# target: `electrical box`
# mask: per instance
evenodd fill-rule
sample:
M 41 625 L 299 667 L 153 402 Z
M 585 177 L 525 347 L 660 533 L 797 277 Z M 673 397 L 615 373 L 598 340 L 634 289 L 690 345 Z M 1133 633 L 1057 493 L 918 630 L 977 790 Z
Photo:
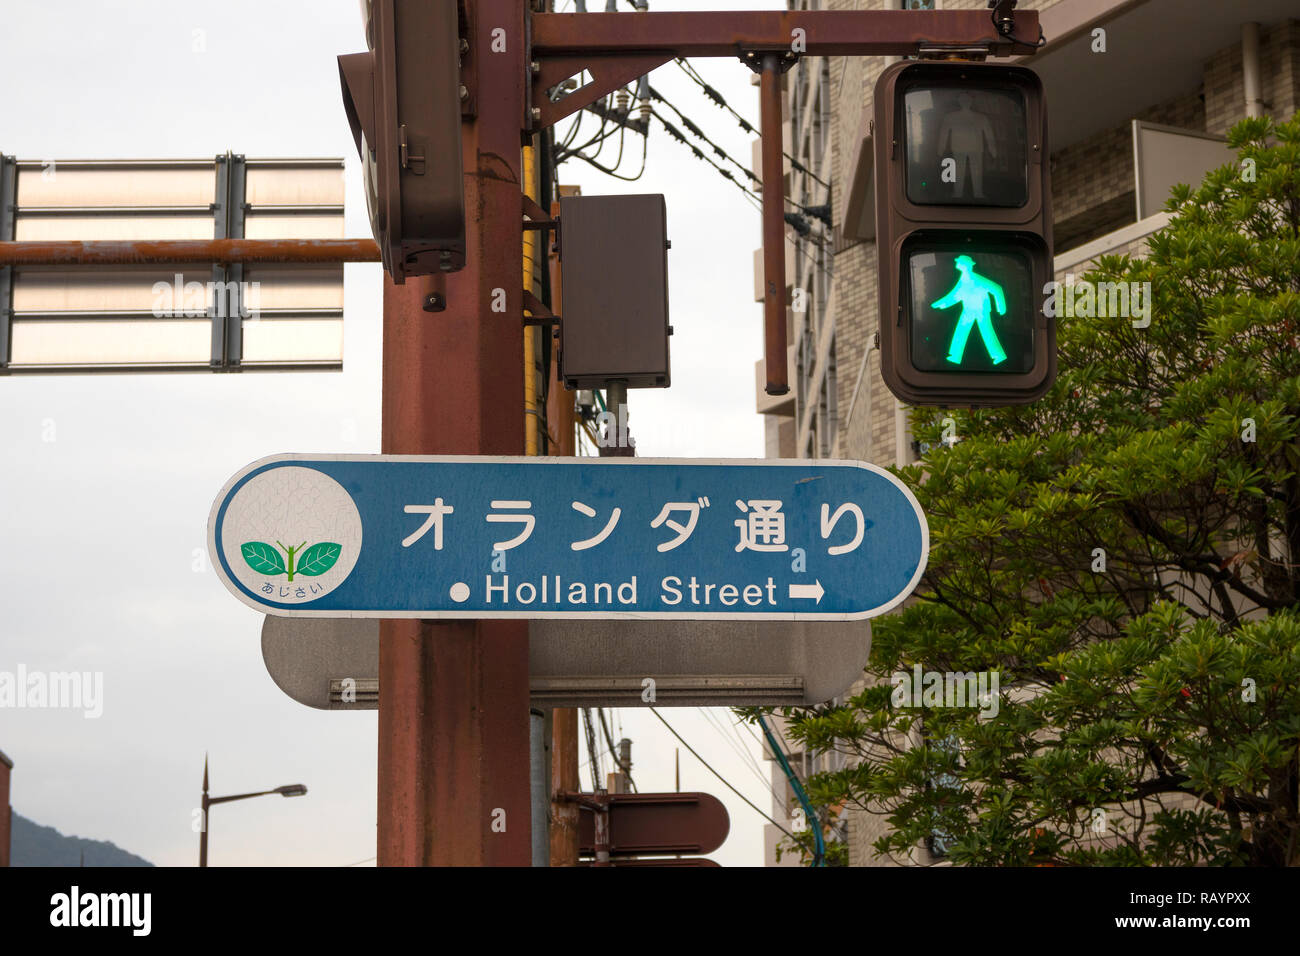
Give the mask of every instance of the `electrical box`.
M 567 389 L 602 388 L 610 381 L 622 381 L 632 389 L 670 386 L 667 266 L 666 207 L 663 194 L 615 196 L 571 196 L 560 200 L 559 249 L 562 285 L 560 336 L 560 375 Z

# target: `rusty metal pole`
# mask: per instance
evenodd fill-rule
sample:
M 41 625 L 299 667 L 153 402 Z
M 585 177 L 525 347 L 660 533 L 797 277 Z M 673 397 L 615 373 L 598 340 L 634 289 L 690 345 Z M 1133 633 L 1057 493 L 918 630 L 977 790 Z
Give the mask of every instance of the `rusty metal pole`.
M 764 277 L 766 393 L 770 395 L 785 395 L 789 390 L 787 367 L 787 339 L 783 155 L 782 95 L 781 91 L 782 55 L 775 53 L 763 53 L 760 74 L 762 188 L 762 218 Z
M 380 251 L 374 239 L 311 240 L 307 239 L 250 240 L 246 239 L 209 239 L 205 240 L 86 240 L 0 241 L 0 266 L 167 264 L 192 263 L 292 263 L 380 262 Z
M 580 808 L 577 803 L 559 798 L 558 794 L 579 791 L 579 716 L 576 708 L 557 708 L 552 711 L 552 822 L 550 836 L 550 866 L 574 866 L 578 865 Z M 560 377 L 558 359 L 553 351 L 552 368 L 548 394 L 547 420 L 554 455 L 572 458 L 576 452 L 574 412 L 574 393 L 566 389 Z M 552 246 L 550 252 L 551 310 L 562 317 L 562 275 L 559 260 Z M 558 201 L 551 204 L 550 213 L 553 220 L 559 217 L 560 205 Z M 548 234 L 546 242 L 553 242 Z
M 520 171 L 524 99 L 524 0 L 479 0 L 470 54 L 477 64 L 477 118 L 462 127 L 467 219 L 467 266 L 446 279 L 447 308 L 440 313 L 423 312 L 422 301 L 435 284 L 424 278 L 398 286 L 386 281 L 384 297 L 382 451 L 387 454 L 520 455 L 524 448 L 518 397 L 522 392 L 522 247 Z M 530 829 L 528 635 L 524 621 L 382 621 L 380 631 L 380 680 L 377 855 L 379 865 L 530 865 Z M 508 311 L 492 311 L 495 290 L 504 290 Z

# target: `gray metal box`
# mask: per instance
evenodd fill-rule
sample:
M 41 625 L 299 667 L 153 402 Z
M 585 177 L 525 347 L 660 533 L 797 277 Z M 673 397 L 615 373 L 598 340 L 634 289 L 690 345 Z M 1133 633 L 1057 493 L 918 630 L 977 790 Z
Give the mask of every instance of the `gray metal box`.
M 667 269 L 666 207 L 663 194 L 646 195 L 565 197 L 560 202 L 559 252 L 561 267 L 560 375 L 568 389 L 602 387 L 610 380 L 624 380 L 629 387 L 668 387 L 670 383 Z

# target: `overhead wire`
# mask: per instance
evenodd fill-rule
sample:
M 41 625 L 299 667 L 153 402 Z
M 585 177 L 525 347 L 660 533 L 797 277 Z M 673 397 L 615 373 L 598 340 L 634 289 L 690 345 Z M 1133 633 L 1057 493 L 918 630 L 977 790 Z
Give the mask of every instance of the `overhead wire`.
M 713 729 L 722 737 L 732 751 L 745 763 L 746 767 L 756 774 L 761 782 L 764 782 L 760 767 L 743 742 L 733 738 L 726 726 L 709 708 L 700 707 L 696 708 Z
M 586 741 L 588 752 L 590 769 L 593 785 L 593 792 L 602 789 L 602 773 L 597 750 L 593 721 L 590 708 L 582 708 L 581 712 L 584 719 Z
M 707 136 L 700 127 L 654 88 L 649 87 L 651 96 L 672 110 L 686 129 L 709 146 L 713 152 L 739 169 L 753 183 L 761 189 L 763 179 L 747 166 L 727 153 L 725 149 Z M 784 196 L 784 202 L 821 220 L 822 213 L 798 202 L 790 197 Z
M 741 760 L 743 764 L 755 777 L 762 786 L 770 792 L 779 801 L 782 797 L 772 785 L 770 779 L 763 774 L 761 768 L 751 753 L 740 738 L 733 739 L 725 727 L 708 709 L 702 707 L 698 709 L 712 728 L 720 735 L 728 746 Z
M 610 119 L 611 114 L 617 115 L 611 104 L 616 93 L 611 93 L 604 98 L 604 108 L 578 110 L 576 118 L 564 140 L 555 153 L 555 165 L 571 158 L 578 159 L 611 176 L 629 182 L 638 181 L 645 173 L 648 156 L 648 138 L 642 130 L 643 146 L 640 168 L 634 175 L 626 175 L 618 172 L 624 157 L 626 136 L 629 126 L 626 115 L 619 121 Z M 582 114 L 589 111 L 600 117 L 600 126 L 595 135 L 579 146 L 573 146 L 573 132 L 581 122 Z M 599 158 L 607 142 L 617 133 L 619 138 L 618 157 L 611 167 L 600 162 Z M 587 152 L 593 145 L 597 148 L 594 155 Z
M 748 721 L 738 720 L 732 725 L 739 737 L 742 726 L 747 731 L 751 739 L 759 746 L 760 750 L 766 752 L 771 750 L 769 744 L 755 732 L 754 728 Z M 774 722 L 768 726 L 783 749 L 789 753 L 792 749 L 781 733 L 778 725 Z
M 746 804 L 793 840 L 795 835 L 758 807 L 738 790 L 704 759 L 662 716 L 655 707 L 650 707 L 650 712 L 655 715 L 682 745 L 721 782 Z
M 698 158 L 711 167 L 740 190 L 752 206 L 761 212 L 762 208 L 761 196 L 753 192 L 741 183 L 729 170 L 724 168 L 714 161 L 698 147 L 689 141 L 682 132 L 670 121 L 666 119 L 656 110 L 651 107 L 650 116 L 659 121 L 671 137 L 682 143 Z M 815 268 L 824 270 L 829 277 L 833 275 L 832 268 L 820 263 L 794 239 L 786 235 L 786 241 L 791 243 Z M 825 242 L 818 238 L 811 241 L 824 248 Z
M 585 110 L 580 110 L 556 151 L 555 165 L 569 158 L 580 159 L 600 171 L 625 181 L 636 181 L 644 174 L 648 155 L 648 128 L 643 133 L 643 150 L 640 171 L 631 176 L 618 173 L 624 152 L 626 123 L 614 123 L 619 135 L 619 158 L 611 167 L 601 163 L 598 158 L 606 142 L 614 133 L 614 129 L 607 130 L 611 102 L 615 94 L 611 93 L 604 98 L 605 110 L 597 111 L 601 122 L 596 134 L 580 146 L 573 146 Z M 647 83 L 650 95 L 675 113 L 683 127 L 691 134 L 707 145 L 712 152 L 741 171 L 750 182 L 761 186 L 761 179 L 746 165 L 733 157 L 680 109 Z M 730 105 L 722 94 L 699 74 L 686 58 L 678 57 L 675 61 L 679 67 L 704 93 L 708 99 L 734 117 L 743 130 L 761 138 L 761 131 Z M 760 198 L 745 186 L 728 170 L 709 159 L 699 148 L 690 143 L 676 126 L 651 110 L 672 136 L 690 148 L 697 157 L 710 163 L 718 172 L 745 192 L 752 203 Z M 815 174 L 792 155 L 783 149 L 783 154 L 794 170 L 803 173 L 830 191 L 830 184 Z M 784 195 L 784 202 L 815 218 L 824 219 L 824 213 L 815 207 L 810 207 Z M 641 9 L 636 0 L 626 0 L 627 5 L 635 10 Z M 586 12 L 585 1 L 576 5 L 579 12 Z M 594 146 L 598 149 L 594 156 L 585 152 Z M 624 87 L 623 92 L 636 93 Z
M 761 132 L 731 106 L 720 93 L 703 79 L 686 58 L 678 57 L 675 62 L 703 91 L 712 102 L 729 113 L 736 119 L 743 130 L 761 138 Z M 805 174 L 829 190 L 830 184 L 805 167 L 793 156 L 783 150 L 783 154 L 791 163 L 795 170 Z
M 604 115 L 597 114 L 601 121 L 599 128 L 594 136 L 579 146 L 570 148 L 566 147 L 557 150 L 557 157 L 556 162 L 560 162 L 574 155 L 584 155 L 582 151 L 588 149 L 594 145 L 599 147 L 609 136 L 613 135 L 614 130 L 606 131 L 608 120 Z M 580 110 L 577 115 L 580 123 L 581 115 L 587 110 Z
M 647 166 L 648 148 L 648 142 L 643 139 L 643 150 L 640 168 L 635 175 L 625 175 L 617 172 L 617 167 L 621 165 L 623 152 L 621 144 L 618 161 L 611 167 L 607 167 L 582 153 L 575 153 L 565 158 L 574 158 L 582 160 L 600 171 L 618 179 L 629 182 L 635 182 L 643 176 Z
M 775 795 L 776 791 L 772 788 L 769 776 L 765 773 L 760 759 L 754 757 L 745 737 L 741 732 L 740 728 L 743 723 L 738 717 L 728 727 L 752 765 L 756 768 L 761 776 Z M 760 740 L 758 750 L 762 752 L 762 745 Z
M 652 98 L 662 103 L 676 114 L 680 122 L 688 131 L 708 145 L 714 153 L 733 164 L 755 184 L 761 186 L 761 178 L 748 167 L 728 154 L 725 149 L 708 137 L 698 125 L 688 117 L 675 105 L 660 93 L 655 87 L 650 86 L 650 93 Z
M 721 175 L 742 191 L 750 201 L 756 203 L 761 210 L 761 198 L 754 193 L 737 180 L 731 171 L 721 166 L 713 160 L 698 147 L 689 141 L 677 126 L 665 118 L 656 110 L 651 107 L 649 114 L 660 122 L 670 136 L 684 145 L 699 159 L 712 167 Z

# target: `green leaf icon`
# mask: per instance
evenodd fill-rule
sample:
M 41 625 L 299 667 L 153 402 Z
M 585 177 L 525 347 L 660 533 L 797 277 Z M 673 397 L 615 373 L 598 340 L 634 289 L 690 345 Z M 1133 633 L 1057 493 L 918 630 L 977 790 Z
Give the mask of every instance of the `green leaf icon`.
M 329 542 L 323 542 L 311 546 L 301 554 L 294 573 L 309 576 L 317 576 L 324 573 L 334 566 L 341 554 L 341 544 Z
M 249 566 L 259 573 L 273 575 L 285 574 L 287 570 L 278 551 L 270 545 L 262 542 L 253 541 L 245 543 L 241 546 L 242 555 Z

